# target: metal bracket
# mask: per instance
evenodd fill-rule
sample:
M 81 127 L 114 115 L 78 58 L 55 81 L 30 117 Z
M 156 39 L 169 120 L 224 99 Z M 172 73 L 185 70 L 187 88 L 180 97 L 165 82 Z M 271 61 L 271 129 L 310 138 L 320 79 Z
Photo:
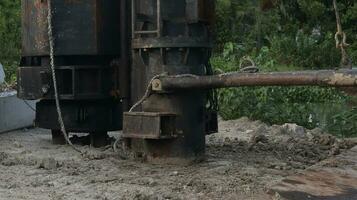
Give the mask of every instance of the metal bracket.
M 150 139 L 172 139 L 177 137 L 176 130 L 176 115 L 171 113 L 166 113 L 144 112 L 128 112 L 124 113 L 123 126 L 123 136 L 126 138 Z
M 157 6 L 156 13 L 156 23 L 157 25 L 155 30 L 136 30 L 135 26 L 136 24 L 136 5 L 135 0 L 132 0 L 132 38 L 136 38 L 134 37 L 138 34 L 156 34 L 158 38 L 159 37 L 161 36 L 161 0 L 156 0 L 157 3 L 156 8 Z

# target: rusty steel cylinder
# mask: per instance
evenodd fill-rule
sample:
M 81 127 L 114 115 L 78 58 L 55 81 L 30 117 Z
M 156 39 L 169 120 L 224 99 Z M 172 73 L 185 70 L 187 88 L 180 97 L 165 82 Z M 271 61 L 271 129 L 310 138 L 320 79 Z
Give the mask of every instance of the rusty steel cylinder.
M 68 55 L 70 56 L 77 55 L 116 55 L 120 53 L 120 32 L 118 20 L 120 17 L 119 13 L 120 5 L 119 1 L 93 0 L 51 0 L 53 32 L 55 40 L 55 56 Z M 47 0 L 22 0 L 22 56 L 45 56 L 49 55 L 48 26 L 47 20 L 48 8 Z
M 132 7 L 132 63 L 132 82 L 131 89 L 132 105 L 136 102 L 143 96 L 150 81 L 155 76 L 161 74 L 175 75 L 182 74 L 208 75 L 210 68 L 209 61 L 211 50 L 211 44 L 210 25 L 212 24 L 214 12 L 214 0 L 133 0 Z M 132 138 L 128 137 L 128 145 L 133 152 L 150 157 L 194 157 L 202 155 L 205 149 L 205 143 L 206 121 L 205 116 L 207 100 L 207 91 L 204 90 L 196 92 L 187 91 L 174 93 L 164 93 L 157 95 L 152 95 L 144 101 L 142 105 L 135 111 L 149 113 L 158 113 L 159 116 L 163 113 L 169 113 L 176 116 L 176 121 L 173 127 L 177 133 L 176 137 L 170 138 L 151 140 L 140 138 Z M 133 120 L 126 124 L 137 123 Z M 149 114 L 143 114 L 142 119 Z
M 18 72 L 18 96 L 23 99 L 41 99 L 37 104 L 36 121 L 37 126 L 50 129 L 58 133 L 59 127 L 57 120 L 57 114 L 54 98 L 54 86 L 50 66 L 50 49 L 48 19 L 49 4 L 51 6 L 52 14 L 51 22 L 52 26 L 54 49 L 53 53 L 56 71 L 57 86 L 60 98 L 64 123 L 69 132 L 96 132 L 105 133 L 110 130 L 117 130 L 121 128 L 122 100 L 128 98 L 127 92 L 128 82 L 128 54 L 126 41 L 128 37 L 127 17 L 128 11 L 126 1 L 90 0 L 22 0 L 22 55 L 21 62 Z

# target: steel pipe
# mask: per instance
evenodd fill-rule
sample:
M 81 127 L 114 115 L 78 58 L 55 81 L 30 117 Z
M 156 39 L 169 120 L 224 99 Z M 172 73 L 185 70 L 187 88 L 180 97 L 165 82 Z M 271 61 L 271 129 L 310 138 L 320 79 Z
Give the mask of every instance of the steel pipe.
M 151 88 L 155 91 L 161 91 L 183 89 L 202 89 L 225 88 L 231 87 L 254 86 L 317 86 L 340 87 L 357 87 L 357 70 L 340 70 L 336 71 L 332 70 L 321 70 L 317 71 L 309 71 L 287 72 L 259 73 L 242 73 L 236 72 L 217 75 L 207 76 L 184 75 L 172 76 L 165 76 L 154 80 Z

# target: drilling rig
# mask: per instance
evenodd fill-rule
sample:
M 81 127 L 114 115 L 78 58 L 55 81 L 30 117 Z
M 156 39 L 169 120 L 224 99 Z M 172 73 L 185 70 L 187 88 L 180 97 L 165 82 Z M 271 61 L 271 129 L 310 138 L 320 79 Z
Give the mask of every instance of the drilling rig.
M 45 0 L 22 0 L 22 55 L 20 67 L 18 71 L 18 96 L 23 99 L 40 99 L 36 106 L 36 118 L 35 122 L 38 127 L 52 130 L 53 143 L 58 144 L 65 143 L 58 120 L 58 116 L 55 101 L 54 87 L 57 87 L 64 124 L 68 132 L 85 132 L 90 133 L 92 146 L 100 146 L 105 145 L 108 131 L 122 129 L 122 112 L 128 104 L 129 98 L 128 94 L 129 66 L 127 15 L 126 1 L 84 0 L 54 0 L 49 2 Z M 51 52 L 53 55 L 56 73 L 56 85 L 54 85 L 50 68 L 51 58 Z M 49 38 L 49 30 L 48 17 L 49 6 L 51 6 L 53 37 Z M 50 39 L 55 44 L 52 52 L 50 46 Z
M 265 73 L 238 72 L 226 74 L 214 74 L 209 62 L 211 54 L 215 7 L 214 0 L 22 0 L 22 58 L 18 73 L 18 94 L 20 98 L 28 100 L 40 99 L 36 106 L 36 126 L 52 130 L 53 143 L 65 143 L 63 135 L 69 132 L 80 132 L 89 133 L 92 145 L 96 147 L 106 145 L 107 131 L 123 130 L 124 147 L 136 157 L 144 157 L 148 159 L 165 158 L 199 158 L 205 154 L 205 135 L 218 131 L 217 114 L 218 108 L 214 90 L 218 88 L 250 86 L 297 86 L 301 85 L 339 87 L 357 87 L 357 71 L 349 69 L 316 71 Z M 63 124 L 68 132 L 63 132 L 59 118 L 63 118 Z M 51 56 L 54 61 L 53 66 L 55 73 L 51 73 Z M 57 96 L 54 89 L 58 89 Z M 60 104 L 55 104 L 58 99 Z

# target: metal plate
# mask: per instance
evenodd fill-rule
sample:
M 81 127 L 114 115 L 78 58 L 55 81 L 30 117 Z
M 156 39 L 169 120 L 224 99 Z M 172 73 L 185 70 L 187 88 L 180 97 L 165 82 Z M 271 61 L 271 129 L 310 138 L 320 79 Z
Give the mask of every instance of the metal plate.
M 53 16 L 53 26 L 55 42 L 55 55 L 111 55 L 120 53 L 120 25 L 119 21 L 120 17 L 120 1 L 96 0 L 52 0 Z M 49 54 L 48 30 L 47 23 L 47 1 L 41 0 L 22 0 L 22 56 L 44 56 Z
M 122 110 L 120 101 L 107 100 L 85 101 L 61 101 L 61 106 L 64 123 L 68 132 L 101 132 L 119 130 L 121 129 L 122 121 Z M 43 128 L 55 130 L 60 130 L 60 127 L 58 123 L 58 115 L 55 104 L 55 101 L 51 100 L 42 100 L 35 105 L 37 110 L 36 115 L 36 126 Z
M 66 100 L 97 99 L 111 98 L 111 92 L 112 82 L 110 78 L 113 70 L 107 66 L 56 66 L 56 74 L 59 94 L 61 99 Z M 39 99 L 54 99 L 53 90 L 52 76 L 48 67 L 30 67 L 24 66 L 19 68 L 18 73 L 18 85 L 19 97 L 30 100 Z
M 168 139 L 176 137 L 176 126 L 175 121 L 176 115 L 168 113 L 134 112 L 129 113 L 124 113 L 123 132 L 124 137 L 129 138 L 152 139 Z
M 206 117 L 206 121 L 205 119 L 206 125 L 206 135 L 208 135 L 213 134 L 218 132 L 218 113 L 216 111 L 212 111 L 208 110 L 205 113 Z
M 142 38 L 134 39 L 132 42 L 132 48 L 135 49 L 139 49 L 158 48 L 173 48 L 171 47 L 180 48 L 211 48 L 213 45 L 209 42 L 208 42 L 206 38 L 202 37 L 200 38 L 196 38 L 181 37 L 177 38 L 159 38 L 161 39 L 153 38 Z
M 34 100 L 39 99 L 44 97 L 46 88 L 48 89 L 50 83 L 49 78 L 50 80 L 49 73 L 49 69 L 45 67 L 19 67 L 18 70 L 18 78 L 17 82 L 18 88 L 18 97 L 23 98 L 21 99 Z

